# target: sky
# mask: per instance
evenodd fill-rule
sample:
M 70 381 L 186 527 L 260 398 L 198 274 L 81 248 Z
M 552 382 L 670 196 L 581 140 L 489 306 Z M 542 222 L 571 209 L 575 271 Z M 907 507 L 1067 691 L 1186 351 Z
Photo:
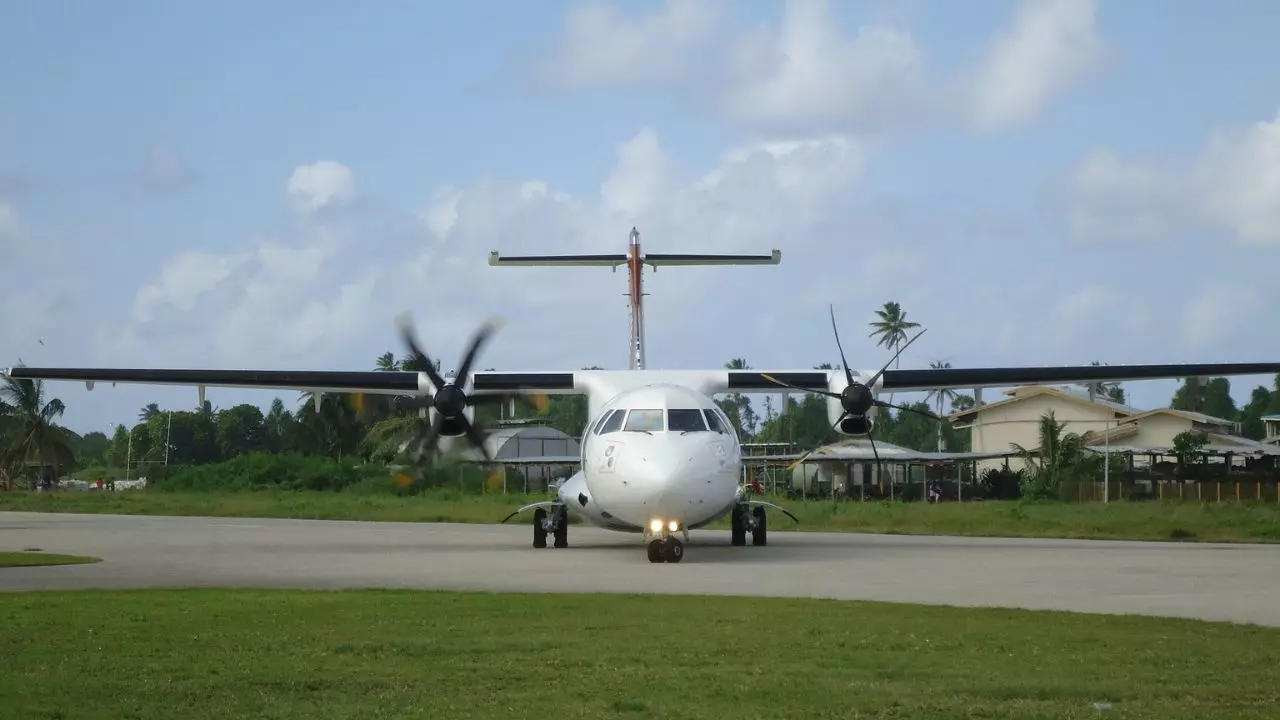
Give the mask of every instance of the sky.
M 633 225 L 652 252 L 783 253 L 779 267 L 673 268 L 646 274 L 647 358 L 650 368 L 716 368 L 739 356 L 755 368 L 802 369 L 838 359 L 827 312 L 833 304 L 851 366 L 876 369 L 890 358 L 868 335 L 875 308 L 894 300 L 929 332 L 903 354 L 901 367 L 1113 363 L 1275 361 L 1280 358 L 1280 73 L 1280 10 L 1269 0 L 1208 4 L 1144 0 L 794 1 L 672 0 L 666 2 L 270 3 L 60 2 L 9 0 L 0 14 L 0 365 L 368 370 L 385 350 L 403 354 L 394 319 L 408 310 L 429 352 L 454 368 L 472 331 L 488 316 L 506 322 L 478 364 L 503 370 L 625 368 L 628 324 L 624 273 L 592 268 L 491 268 L 487 254 L 623 252 Z M 193 410 L 196 389 L 49 383 L 66 404 L 65 425 L 81 433 L 133 422 L 144 404 Z M 290 393 L 210 389 L 214 406 L 298 400 Z M 1126 383 L 1135 406 L 1166 406 L 1176 382 Z M 1238 378 L 1231 385 L 1239 403 L 1268 378 Z

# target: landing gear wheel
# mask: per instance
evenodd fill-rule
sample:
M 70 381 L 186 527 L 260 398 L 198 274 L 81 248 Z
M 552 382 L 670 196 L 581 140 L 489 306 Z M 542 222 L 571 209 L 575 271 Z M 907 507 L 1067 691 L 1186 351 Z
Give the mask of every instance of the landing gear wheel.
M 533 520 L 534 537 L 533 544 L 533 548 L 545 548 L 547 544 L 547 533 L 544 527 L 543 522 L 547 515 L 546 509 L 538 508 L 534 511 Z
M 746 521 L 744 509 L 740 507 L 735 507 L 731 515 L 731 546 L 745 546 L 746 542 Z
M 568 524 L 567 511 L 562 505 L 557 512 L 557 526 L 554 532 L 554 548 L 564 548 L 568 547 L 567 537 L 568 529 Z
M 754 546 L 767 546 L 767 528 L 766 513 L 764 508 L 757 506 L 752 510 L 755 520 L 756 526 L 752 533 L 752 542 Z
M 664 562 L 662 542 L 660 539 L 654 539 L 648 543 L 647 550 L 647 554 L 648 558 L 651 563 L 659 563 Z
M 665 561 L 669 563 L 679 563 L 683 557 L 683 543 L 678 539 L 673 537 L 667 539 L 662 550 L 662 556 Z

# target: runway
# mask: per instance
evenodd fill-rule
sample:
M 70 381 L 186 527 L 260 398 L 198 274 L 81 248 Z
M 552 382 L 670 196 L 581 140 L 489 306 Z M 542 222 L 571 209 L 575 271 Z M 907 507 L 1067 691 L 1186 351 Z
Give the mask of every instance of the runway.
M 639 537 L 574 526 L 566 549 L 532 549 L 529 526 L 166 517 L 0 512 L 0 550 L 38 549 L 104 558 L 102 564 L 0 569 L 0 590 L 224 586 L 285 588 L 432 588 L 497 591 L 671 593 L 810 597 L 1063 610 L 1096 613 L 1130 613 L 1280 625 L 1280 546 L 902 536 L 832 533 L 770 532 L 768 547 L 731 547 L 727 531 L 693 532 L 682 564 L 649 564 Z

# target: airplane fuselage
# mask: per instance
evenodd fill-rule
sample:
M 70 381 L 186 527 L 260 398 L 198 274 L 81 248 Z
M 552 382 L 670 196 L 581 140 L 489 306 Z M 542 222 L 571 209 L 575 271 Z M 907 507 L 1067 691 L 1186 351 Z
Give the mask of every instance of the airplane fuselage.
M 741 444 L 728 418 L 709 396 L 688 387 L 670 383 L 657 383 L 622 392 L 604 404 L 587 425 L 581 443 L 581 469 L 557 489 L 559 501 L 587 522 L 606 529 L 650 535 L 683 532 L 706 525 L 727 513 L 741 496 Z

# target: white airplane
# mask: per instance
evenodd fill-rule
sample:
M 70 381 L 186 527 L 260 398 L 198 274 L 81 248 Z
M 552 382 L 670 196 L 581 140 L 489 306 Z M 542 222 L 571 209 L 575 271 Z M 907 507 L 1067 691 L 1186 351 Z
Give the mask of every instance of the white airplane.
M 754 546 L 767 546 L 767 507 L 792 515 L 777 505 L 747 498 L 741 485 L 742 455 L 739 437 L 712 397 L 721 393 L 775 392 L 782 388 L 825 395 L 832 428 L 841 435 L 871 437 L 878 408 L 906 409 L 877 399 L 882 391 L 902 393 L 932 390 L 1280 373 L 1280 363 L 965 368 L 888 370 L 894 359 L 877 371 L 851 371 L 835 333 L 843 370 L 645 370 L 640 275 L 643 265 L 740 264 L 777 264 L 780 252 L 768 256 L 642 255 L 634 229 L 629 255 L 491 258 L 492 265 L 628 265 L 631 276 L 631 368 L 627 370 L 584 370 L 557 372 L 470 371 L 480 348 L 497 326 L 487 322 L 473 338 L 456 376 L 441 377 L 414 338 L 406 318 L 402 322 L 403 337 L 423 372 L 169 369 L 11 368 L 3 374 L 18 380 L 83 381 L 91 391 L 96 383 L 133 383 L 198 386 L 201 405 L 207 387 L 310 390 L 318 407 L 323 393 L 366 393 L 408 396 L 433 419 L 417 451 L 419 465 L 441 437 L 465 436 L 488 458 L 482 435 L 473 424 L 475 405 L 517 394 L 586 394 L 590 416 L 581 439 L 580 469 L 555 490 L 555 498 L 520 508 L 506 518 L 533 508 L 533 547 L 543 548 L 551 534 L 554 547 L 567 547 L 569 512 L 603 529 L 641 534 L 651 562 L 681 562 L 689 532 L 729 514 L 732 545 L 744 546 L 749 532 Z

